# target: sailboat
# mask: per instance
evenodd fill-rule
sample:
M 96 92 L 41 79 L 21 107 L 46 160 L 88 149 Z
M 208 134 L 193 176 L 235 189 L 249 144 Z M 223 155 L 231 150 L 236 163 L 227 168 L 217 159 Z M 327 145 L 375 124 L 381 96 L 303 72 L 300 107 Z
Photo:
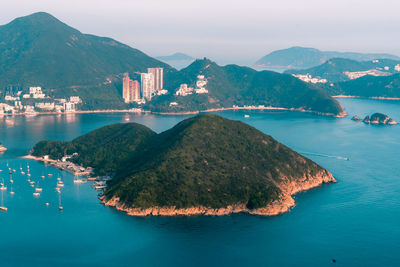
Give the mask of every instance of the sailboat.
M 60 211 L 63 210 L 63 207 L 61 203 L 61 191 L 58 192 L 59 196 L 59 209 Z
M 4 194 L 3 190 L 1 190 L 1 203 L 0 210 L 5 211 L 9 210 L 7 209 L 8 208 L 4 206 L 4 198 L 3 194 Z
M 6 191 L 7 189 L 7 188 L 4 183 L 4 178 L 2 178 L 2 183 L 0 185 L 0 190 L 2 191 Z
M 0 189 L 1 193 L 1 203 L 0 210 L 5 211 L 9 210 L 7 208 L 7 207 L 4 206 L 4 191 L 7 190 L 7 187 L 4 186 L 4 179 L 3 177 Z

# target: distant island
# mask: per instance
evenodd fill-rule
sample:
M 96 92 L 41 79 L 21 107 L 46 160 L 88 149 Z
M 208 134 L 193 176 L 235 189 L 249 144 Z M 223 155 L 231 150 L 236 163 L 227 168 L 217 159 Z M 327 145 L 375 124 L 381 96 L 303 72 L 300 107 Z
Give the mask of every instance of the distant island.
M 374 54 L 350 52 L 323 51 L 313 48 L 309 48 L 296 46 L 291 48 L 274 51 L 265 56 L 258 60 L 255 64 L 256 66 L 268 68 L 297 69 L 302 69 L 311 68 L 320 65 L 333 58 L 341 58 L 350 59 L 358 61 L 367 61 L 377 59 L 387 59 L 400 60 L 400 57 L 394 55 L 388 54 Z
M 170 65 L 179 70 L 180 69 L 184 68 L 191 64 L 196 59 L 186 54 L 178 52 L 168 56 L 159 56 L 155 58 Z
M 296 204 L 292 196 L 299 192 L 311 189 L 326 183 L 337 182 L 333 175 L 315 163 L 276 141 L 271 137 L 242 122 L 229 120 L 216 115 L 207 114 L 186 119 L 167 131 L 157 134 L 146 127 L 135 123 L 117 124 L 104 127 L 68 142 L 43 141 L 34 146 L 31 154 L 40 157 L 47 156 L 56 159 L 75 153 L 75 157 L 69 160 L 86 165 L 96 166 L 99 174 L 112 174 L 113 179 L 109 181 L 106 190 L 101 198 L 104 204 L 125 212 L 129 215 L 136 216 L 160 215 L 165 216 L 188 215 L 227 215 L 233 213 L 247 213 L 257 215 L 275 215 L 286 212 Z
M 370 116 L 366 116 L 363 121 L 363 122 L 367 124 L 380 125 L 395 125 L 398 123 L 391 118 L 390 119 L 387 115 L 380 113 L 375 113 Z

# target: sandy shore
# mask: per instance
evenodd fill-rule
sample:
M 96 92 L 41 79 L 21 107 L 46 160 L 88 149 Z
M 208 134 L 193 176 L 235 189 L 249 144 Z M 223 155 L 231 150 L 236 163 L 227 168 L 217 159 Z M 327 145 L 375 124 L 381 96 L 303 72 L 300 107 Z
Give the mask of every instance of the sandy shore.
M 296 181 L 290 181 L 282 182 L 280 186 L 282 193 L 278 200 L 265 207 L 251 210 L 247 209 L 246 204 L 240 203 L 223 208 L 215 208 L 217 209 L 202 206 L 180 209 L 173 207 L 155 207 L 144 209 L 140 208 L 130 207 L 121 202 L 119 198 L 115 196 L 107 200 L 104 196 L 100 199 L 104 205 L 116 208 L 117 210 L 125 212 L 127 215 L 140 217 L 149 216 L 194 216 L 198 215 L 209 216 L 223 216 L 238 213 L 245 213 L 253 215 L 266 216 L 273 216 L 288 212 L 296 204 L 293 197 L 295 194 L 315 188 L 327 183 L 337 183 L 336 179 L 327 171 L 324 170 L 313 176 L 306 175 Z

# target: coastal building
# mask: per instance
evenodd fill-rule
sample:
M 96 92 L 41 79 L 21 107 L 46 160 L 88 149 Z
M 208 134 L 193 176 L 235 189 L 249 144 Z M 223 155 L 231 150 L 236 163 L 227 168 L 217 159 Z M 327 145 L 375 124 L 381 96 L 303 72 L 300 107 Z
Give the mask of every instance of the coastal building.
M 208 82 L 204 75 L 199 75 L 197 76 L 196 87 L 195 92 L 198 94 L 204 94 L 208 93 L 208 90 L 204 87 L 206 86 Z
M 35 103 L 35 108 L 45 110 L 47 111 L 51 111 L 55 109 L 55 103 L 53 102 L 46 102 L 44 103 Z
M 76 111 L 76 108 L 75 103 L 69 102 L 67 102 L 63 104 L 64 110 L 64 112 L 72 112 Z
M 42 88 L 40 87 L 30 87 L 29 89 L 29 93 L 32 98 L 38 99 L 45 98 L 45 94 L 42 92 Z
M 70 96 L 69 101 L 69 102 L 73 103 L 78 104 L 82 103 L 82 101 L 79 96 Z
M 193 87 L 188 87 L 188 85 L 186 84 L 181 84 L 179 89 L 177 90 L 175 94 L 178 96 L 184 96 L 191 95 L 193 92 Z
M 153 74 L 151 73 L 141 73 L 141 92 L 142 96 L 145 100 L 150 101 L 152 97 L 155 93 L 154 81 Z
M 131 80 L 128 74 L 129 73 L 126 73 L 123 79 L 123 96 L 125 103 L 131 103 L 135 101 L 137 101 L 136 102 L 140 100 L 140 86 L 139 82 L 135 80 Z
M 321 78 L 315 78 L 313 77 L 309 74 L 304 75 L 300 74 L 296 75 L 292 75 L 295 77 L 305 82 L 310 83 L 316 84 L 319 83 L 327 83 L 327 79 Z
M 154 90 L 157 92 L 163 89 L 163 68 L 148 68 L 148 73 L 153 75 L 154 85 Z

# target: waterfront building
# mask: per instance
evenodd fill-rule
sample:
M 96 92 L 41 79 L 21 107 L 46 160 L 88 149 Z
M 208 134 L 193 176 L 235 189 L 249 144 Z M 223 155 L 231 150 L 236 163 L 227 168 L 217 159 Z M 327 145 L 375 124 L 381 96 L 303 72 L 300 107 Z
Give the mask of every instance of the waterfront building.
M 66 112 L 74 112 L 76 109 L 75 103 L 69 102 L 67 102 L 63 104 L 64 110 Z
M 150 101 L 152 97 L 155 93 L 154 81 L 153 74 L 151 73 L 141 73 L 141 90 L 142 96 L 145 100 Z
M 153 76 L 154 84 L 154 88 L 155 92 L 157 92 L 163 89 L 163 68 L 148 68 L 148 73 L 151 73 Z

